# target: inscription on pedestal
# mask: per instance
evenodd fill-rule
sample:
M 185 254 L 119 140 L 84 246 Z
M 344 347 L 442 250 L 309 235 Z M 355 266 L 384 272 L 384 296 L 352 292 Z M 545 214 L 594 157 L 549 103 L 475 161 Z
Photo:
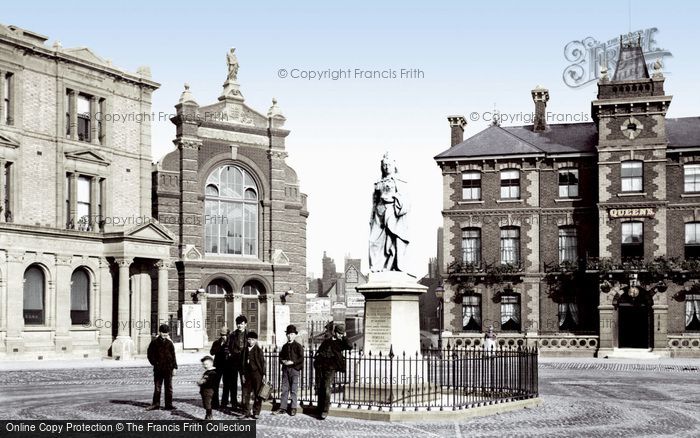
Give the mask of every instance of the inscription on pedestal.
M 391 346 L 391 303 L 384 301 L 366 301 L 365 308 L 365 333 L 364 352 L 380 353 L 380 351 L 384 354 L 388 353 Z

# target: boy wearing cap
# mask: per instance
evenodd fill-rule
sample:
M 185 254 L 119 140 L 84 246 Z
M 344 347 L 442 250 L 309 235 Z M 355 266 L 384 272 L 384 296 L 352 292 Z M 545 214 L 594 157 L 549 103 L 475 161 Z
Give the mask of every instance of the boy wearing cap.
M 291 406 L 290 415 L 295 416 L 298 406 L 298 391 L 300 379 L 300 374 L 303 366 L 304 354 L 303 346 L 294 340 L 298 333 L 295 325 L 289 325 L 286 329 L 287 342 L 282 348 L 279 357 L 282 368 L 281 399 L 280 409 L 272 414 L 274 415 L 287 413 L 288 399 L 291 391 Z
M 153 366 L 154 378 L 154 391 L 152 403 L 146 410 L 155 410 L 159 408 L 160 402 L 161 388 L 165 383 L 165 410 L 171 410 L 175 408 L 172 404 L 173 392 L 172 379 L 175 374 L 178 367 L 176 359 L 174 346 L 169 336 L 169 326 L 166 324 L 161 324 L 159 328 L 159 335 L 154 339 L 150 343 L 147 350 L 147 356 L 149 363 Z
M 265 361 L 262 350 L 257 344 L 257 333 L 253 331 L 247 332 L 247 341 L 248 345 L 243 364 L 242 376 L 243 390 L 243 406 L 245 418 L 250 418 L 257 419 L 261 410 L 262 399 L 258 395 L 262 386 L 263 381 L 265 374 Z M 255 398 L 251 415 L 250 403 L 251 394 Z
M 330 323 L 326 326 L 327 334 L 331 336 L 322 342 L 314 356 L 314 367 L 317 374 L 318 390 L 317 388 L 318 400 L 318 410 L 319 418 L 324 421 L 327 416 L 330 406 L 331 387 L 337 371 L 345 372 L 346 365 L 343 351 L 352 349 L 345 336 L 345 326 L 342 324 L 334 325 Z
M 216 370 L 214 367 L 214 359 L 210 356 L 204 356 L 201 361 L 205 370 L 201 378 L 197 383 L 200 387 L 200 394 L 202 398 L 203 406 L 206 412 L 205 420 L 213 420 L 212 409 L 212 401 L 216 389 L 218 389 L 218 378 Z

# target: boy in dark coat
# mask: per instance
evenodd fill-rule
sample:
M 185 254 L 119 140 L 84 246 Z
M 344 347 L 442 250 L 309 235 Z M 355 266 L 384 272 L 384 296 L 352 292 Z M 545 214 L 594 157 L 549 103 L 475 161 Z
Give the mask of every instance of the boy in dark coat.
M 220 338 L 214 341 L 210 349 L 210 353 L 213 357 L 213 364 L 216 369 L 216 374 L 217 380 L 214 389 L 214 393 L 212 401 L 212 407 L 217 410 L 220 406 L 219 401 L 219 385 L 227 367 L 228 345 L 228 331 L 225 327 L 220 330 Z M 225 385 L 225 390 L 229 389 Z
M 203 406 L 206 412 L 205 420 L 213 420 L 212 409 L 212 403 L 215 392 L 218 388 L 218 378 L 216 369 L 214 367 L 214 359 L 210 356 L 206 356 L 201 359 L 205 371 L 201 379 L 197 382 L 200 387 L 200 394 L 202 398 Z
M 279 357 L 280 363 L 282 367 L 281 398 L 280 409 L 272 414 L 275 415 L 286 413 L 290 391 L 291 393 L 291 409 L 289 413 L 292 416 L 296 415 L 298 404 L 298 391 L 300 380 L 300 374 L 303 366 L 304 352 L 302 345 L 294 341 L 298 333 L 295 325 L 289 325 L 286 330 L 287 341 L 282 348 Z
M 317 390 L 318 398 L 318 410 L 319 418 L 324 421 L 327 416 L 330 406 L 331 387 L 333 382 L 336 371 L 345 371 L 346 365 L 343 351 L 352 349 L 345 336 L 345 325 L 339 324 L 334 327 L 332 323 L 328 323 L 326 329 L 330 337 L 323 341 L 316 352 L 314 358 L 314 367 L 316 371 L 318 388 Z
M 261 388 L 265 374 L 265 361 L 262 350 L 257 344 L 257 334 L 254 331 L 248 332 L 248 345 L 243 366 L 243 374 L 242 372 L 244 414 L 245 418 L 250 418 L 257 419 L 261 410 L 262 399 L 258 395 Z M 252 415 L 250 409 L 250 401 L 251 395 L 254 399 Z
M 175 408 L 172 404 L 173 392 L 172 379 L 175 374 L 178 367 L 176 359 L 174 346 L 169 336 L 169 327 L 166 323 L 159 326 L 159 335 L 151 341 L 147 350 L 147 357 L 151 365 L 153 365 L 154 379 L 154 391 L 152 404 L 145 409 L 148 410 L 155 410 L 159 408 L 161 391 L 163 383 L 165 384 L 165 410 L 171 410 Z

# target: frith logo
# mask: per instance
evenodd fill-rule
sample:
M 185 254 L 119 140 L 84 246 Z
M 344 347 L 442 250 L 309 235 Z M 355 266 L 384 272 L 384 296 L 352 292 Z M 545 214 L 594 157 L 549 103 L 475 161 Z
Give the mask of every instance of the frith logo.
M 612 218 L 618 218 L 641 217 L 647 217 L 651 218 L 655 216 L 655 210 L 652 208 L 635 208 L 631 209 L 609 209 L 609 216 Z

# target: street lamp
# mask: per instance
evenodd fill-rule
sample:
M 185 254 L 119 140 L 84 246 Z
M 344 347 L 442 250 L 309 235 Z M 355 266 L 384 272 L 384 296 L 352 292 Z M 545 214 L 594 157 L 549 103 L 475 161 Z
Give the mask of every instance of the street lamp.
M 435 290 L 435 295 L 439 302 L 439 312 L 438 317 L 439 321 L 438 342 L 438 350 L 442 351 L 442 336 L 444 320 L 444 293 L 445 291 L 443 285 L 440 283 Z

